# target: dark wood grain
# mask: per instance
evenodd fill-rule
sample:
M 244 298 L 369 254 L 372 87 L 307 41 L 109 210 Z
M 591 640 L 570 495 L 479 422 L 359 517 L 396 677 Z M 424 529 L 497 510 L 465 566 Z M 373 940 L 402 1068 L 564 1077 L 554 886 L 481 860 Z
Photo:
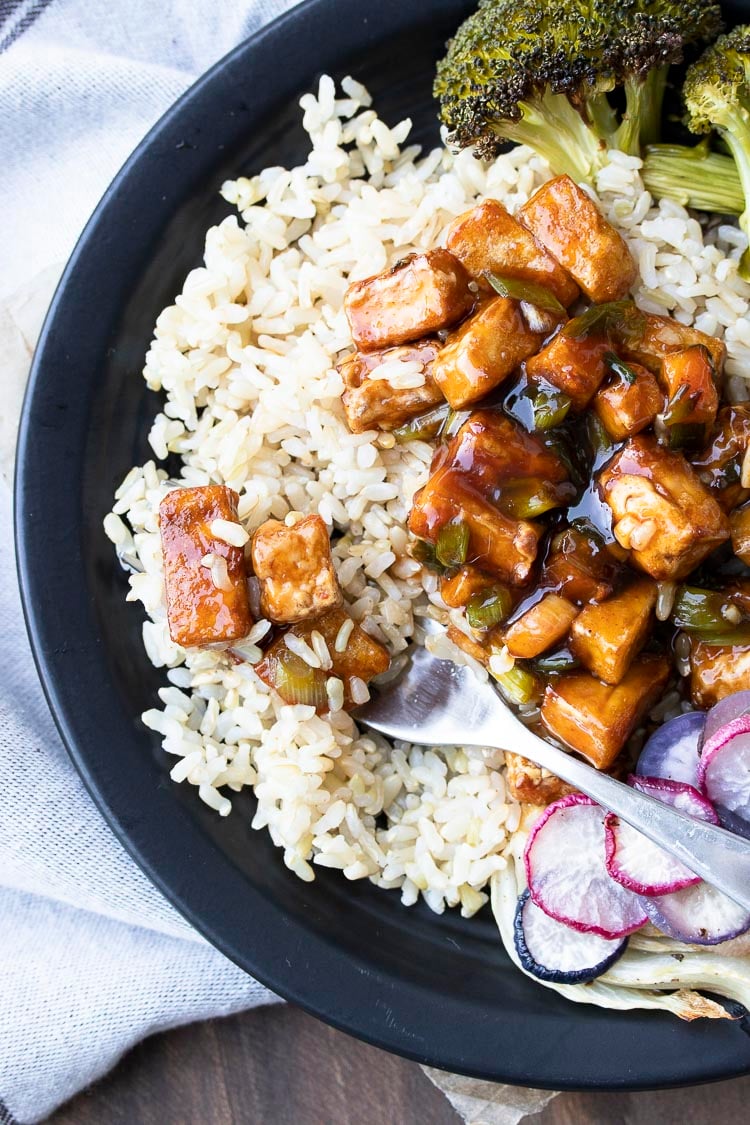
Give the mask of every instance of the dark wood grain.
M 149 1039 L 134 1049 L 107 1078 L 69 1103 L 51 1118 L 52 1125 L 261 1125 L 461 1125 L 458 1116 L 417 1065 L 347 1037 L 287 1005 L 251 1011 L 235 1017 L 184 1027 Z M 533 1119 L 536 1125 L 715 1125 L 747 1119 L 750 1084 L 750 1078 L 705 1087 L 641 1094 L 564 1094 Z

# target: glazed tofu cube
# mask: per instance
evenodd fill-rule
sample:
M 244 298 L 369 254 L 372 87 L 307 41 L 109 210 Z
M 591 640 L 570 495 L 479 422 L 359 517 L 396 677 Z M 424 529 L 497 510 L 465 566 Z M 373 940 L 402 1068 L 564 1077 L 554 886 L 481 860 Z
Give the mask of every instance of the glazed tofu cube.
M 274 640 L 254 669 L 259 678 L 278 693 L 285 702 L 312 705 L 320 714 L 330 710 L 327 682 L 332 678 L 342 681 L 345 707 L 356 706 L 361 686 L 388 669 L 391 660 L 386 648 L 350 619 L 343 609 L 335 608 L 315 619 L 292 625 L 285 633 Z M 311 667 L 301 656 L 291 651 L 285 641 L 285 636 L 292 635 L 312 648 L 317 632 L 328 654 L 327 667 Z
M 508 277 L 544 286 L 567 308 L 578 297 L 578 287 L 570 276 L 547 250 L 536 241 L 531 233 L 523 226 L 495 199 L 486 199 L 476 207 L 458 216 L 451 225 L 446 235 L 446 246 L 462 263 L 475 280 L 486 286 L 483 275 L 486 270 L 503 277 Z
M 560 595 L 549 593 L 528 609 L 504 631 L 503 639 L 510 653 L 516 658 L 531 659 L 537 656 L 566 636 L 579 611 L 577 607 Z
M 260 604 L 264 616 L 276 624 L 290 624 L 318 616 L 342 604 L 342 597 L 332 559 L 328 529 L 323 519 L 317 515 L 308 515 L 291 526 L 276 520 L 268 520 L 257 529 L 253 537 L 252 548 L 253 569 L 260 585 Z
M 729 537 L 729 522 L 716 501 L 681 454 L 665 450 L 651 437 L 639 435 L 628 442 L 609 463 L 598 479 L 600 494 L 613 512 L 613 533 L 621 546 L 631 551 L 634 564 L 657 580 L 678 580 L 687 576 L 708 554 Z
M 511 585 L 523 585 L 529 578 L 536 558 L 538 546 L 543 530 L 540 526 L 529 521 L 511 519 L 467 489 L 465 476 L 449 466 L 440 469 L 415 496 L 409 519 L 409 528 L 414 535 L 431 543 L 437 543 L 441 528 L 452 521 L 464 521 L 470 530 L 468 560 Z
M 653 374 L 641 365 L 631 363 L 630 367 L 636 379 L 631 383 L 624 379 L 615 377 L 598 390 L 593 401 L 593 407 L 608 433 L 616 441 L 621 441 L 638 433 L 652 424 L 664 405 L 664 397 Z
M 750 566 L 750 504 L 736 510 L 730 515 L 730 522 L 733 552 L 745 565 Z
M 563 329 L 543 349 L 529 359 L 526 364 L 527 375 L 532 380 L 542 378 L 569 396 L 574 410 L 579 412 L 585 410 L 608 372 L 604 357 L 612 349 L 607 339 L 567 337 Z
M 623 239 L 610 223 L 606 221 L 589 195 L 568 176 L 564 174 L 545 183 L 520 210 L 517 217 L 570 274 L 590 301 L 600 303 L 618 300 L 626 295 L 637 275 L 637 267 Z
M 553 774 L 517 754 L 505 751 L 506 777 L 510 794 L 517 800 L 527 804 L 545 806 L 578 790 L 564 782 Z
M 728 511 L 750 498 L 750 466 L 748 450 L 750 446 L 750 404 L 739 404 L 725 407 L 719 411 L 713 435 L 703 450 L 691 456 L 691 461 L 702 482 L 706 484 L 723 508 Z
M 470 319 L 463 322 L 449 337 L 445 346 L 436 357 L 433 367 L 434 378 L 443 395 L 454 409 L 461 409 L 481 399 L 507 378 L 521 362 L 536 351 L 542 339 L 542 333 L 530 331 L 517 302 L 503 297 L 497 297 L 485 303 Z
M 729 646 L 711 646 L 693 640 L 690 661 L 690 687 L 692 700 L 695 706 L 702 709 L 709 708 L 722 699 L 736 692 L 750 690 L 750 646 L 733 647 Z
M 422 254 L 412 253 L 384 273 L 352 284 L 345 295 L 344 306 L 355 345 L 363 351 L 383 348 L 408 342 L 453 325 L 470 311 L 474 303 L 474 295 L 469 288 L 470 277 L 459 261 L 446 250 L 438 249 Z
M 171 638 L 177 644 L 188 647 L 231 641 L 246 636 L 253 624 L 249 605 L 244 547 L 229 544 L 216 530 L 215 521 L 234 524 L 241 538 L 243 530 L 237 520 L 237 494 L 226 486 L 213 485 L 200 487 L 174 489 L 165 496 L 159 507 L 159 521 L 164 563 L 168 623 Z
M 610 595 L 621 570 L 619 563 L 612 553 L 597 540 L 576 528 L 570 527 L 554 538 L 543 570 L 542 583 L 545 588 L 553 589 L 567 599 L 580 604 L 602 601 Z
M 715 421 L 719 402 L 719 396 L 714 375 L 712 356 L 704 345 L 697 344 L 680 351 L 670 353 L 664 357 L 661 370 L 661 379 L 670 400 L 680 412 L 679 425 L 710 425 Z
M 461 567 L 454 573 L 440 579 L 440 593 L 445 604 L 451 608 L 459 608 L 467 605 L 473 595 L 488 589 L 494 582 L 493 577 L 474 566 L 468 564 Z
M 424 340 L 414 344 L 366 353 L 356 352 L 342 361 L 337 368 L 345 383 L 342 401 L 348 425 L 352 433 L 360 433 L 370 429 L 392 430 L 445 400 L 432 375 L 432 367 L 440 347 L 436 340 Z M 401 370 L 415 378 L 422 377 L 422 385 L 405 387 L 394 386 L 390 379 L 397 381 Z M 384 372 L 383 377 L 378 377 L 379 369 Z
M 657 596 L 657 584 L 648 578 L 637 578 L 624 589 L 601 602 L 585 606 L 571 627 L 570 647 L 573 653 L 593 675 L 609 684 L 617 684 L 621 682 L 649 635 Z
M 541 710 L 541 720 L 552 735 L 588 759 L 597 769 L 606 770 L 611 766 L 638 724 L 663 693 L 670 674 L 669 662 L 665 657 L 648 655 L 635 661 L 621 682 L 615 686 L 604 683 L 585 672 L 568 673 L 548 684 Z
M 559 456 L 534 435 L 528 433 L 499 411 L 478 410 L 473 412 L 451 441 L 444 454 L 445 464 L 450 463 L 470 479 L 470 487 L 492 502 L 502 504 L 505 490 L 520 481 L 542 481 L 554 492 L 559 492 L 560 503 L 569 501 L 568 470 Z
M 684 325 L 668 316 L 642 313 L 643 329 L 641 336 L 636 339 L 629 339 L 625 346 L 625 354 L 657 374 L 660 373 L 665 356 L 698 345 L 706 348 L 711 356 L 716 378 L 720 380 L 722 375 L 726 356 L 726 348 L 723 342 L 692 327 Z

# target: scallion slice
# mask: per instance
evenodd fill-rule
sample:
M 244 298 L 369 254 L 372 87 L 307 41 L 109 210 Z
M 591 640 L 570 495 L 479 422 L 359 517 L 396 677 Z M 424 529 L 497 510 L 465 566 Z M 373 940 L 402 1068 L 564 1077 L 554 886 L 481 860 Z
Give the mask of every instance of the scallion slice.
M 645 317 L 632 301 L 624 300 L 594 305 L 581 315 L 569 321 L 562 329 L 564 335 L 576 339 L 587 339 L 592 336 L 606 337 L 624 344 L 632 343 L 642 336 L 645 328 Z
M 499 584 L 495 584 L 472 595 L 466 606 L 466 615 L 469 625 L 476 629 L 489 629 L 503 621 L 509 615 L 513 602 L 512 595 L 507 588 Z
M 742 630 L 738 607 L 719 592 L 692 586 L 684 585 L 677 590 L 672 613 L 672 621 L 678 627 L 690 632 L 725 636 Z M 708 641 L 706 643 L 743 643 L 741 642 Z M 745 629 L 750 629 L 750 625 L 745 625 Z M 699 639 L 707 639 L 703 635 Z
M 628 384 L 633 385 L 637 380 L 637 374 L 631 366 L 623 361 L 614 352 L 607 352 L 603 358 L 606 365 L 610 372 Z
M 429 441 L 435 438 L 440 432 L 446 421 L 450 412 L 449 404 L 445 403 L 415 417 L 392 431 L 397 442 L 402 443 L 414 440 Z
M 494 677 L 500 689 L 509 702 L 517 705 L 526 704 L 540 699 L 542 691 L 541 684 L 535 675 L 517 663 L 510 670 Z
M 498 295 L 531 304 L 546 311 L 563 316 L 567 316 L 565 308 L 554 294 L 545 286 L 529 281 L 499 275 L 491 271 L 484 271 L 483 275 Z
M 438 534 L 435 550 L 437 561 L 447 567 L 459 566 L 465 563 L 468 555 L 470 536 L 469 524 L 459 518 L 443 525 Z
M 276 659 L 274 671 L 274 688 L 287 704 L 304 704 L 320 710 L 327 708 L 326 675 L 321 669 L 313 668 L 294 653 L 284 650 Z

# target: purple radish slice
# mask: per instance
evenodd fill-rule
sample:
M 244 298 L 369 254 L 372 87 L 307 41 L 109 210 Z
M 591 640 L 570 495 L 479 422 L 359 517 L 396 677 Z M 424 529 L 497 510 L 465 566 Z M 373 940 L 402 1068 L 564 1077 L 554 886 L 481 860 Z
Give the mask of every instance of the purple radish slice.
M 731 694 L 718 702 L 707 712 L 703 740 L 703 746 L 723 727 L 727 725 L 735 719 L 750 713 L 750 691 L 739 691 Z
M 701 882 L 701 878 L 662 848 L 613 814 L 608 814 L 605 820 L 605 863 L 610 876 L 626 888 L 641 895 L 656 896 L 668 894 Z M 715 810 L 701 794 L 691 786 L 665 779 L 632 776 L 628 781 L 633 787 L 678 810 L 712 823 L 718 822 Z
M 525 890 L 519 898 L 516 910 L 514 926 L 514 944 L 523 968 L 541 980 L 553 983 L 582 984 L 602 975 L 620 957 L 627 947 L 627 938 L 608 939 L 594 933 L 583 933 L 551 918 L 532 901 L 529 891 Z
M 731 830 L 741 830 L 742 835 L 750 834 L 750 714 L 744 714 L 737 717 L 721 727 L 704 743 L 700 764 L 699 777 L 702 790 L 716 806 L 720 816 L 729 814 L 723 822 Z
M 701 945 L 714 945 L 735 938 L 750 929 L 750 913 L 714 887 L 707 883 L 702 882 L 696 885 L 666 896 L 645 898 L 641 900 L 650 921 L 661 931 L 668 936 L 685 943 Z
M 702 712 L 686 712 L 663 723 L 646 742 L 638 760 L 637 769 L 639 775 L 664 778 L 698 787 L 699 749 L 707 716 Z
M 610 939 L 623 937 L 641 927 L 647 919 L 640 898 L 610 878 L 605 865 L 604 832 L 605 811 L 586 796 L 575 794 L 562 798 L 548 807 L 534 826 L 527 842 L 524 857 L 528 884 L 532 901 L 550 917 L 581 932 L 594 933 Z

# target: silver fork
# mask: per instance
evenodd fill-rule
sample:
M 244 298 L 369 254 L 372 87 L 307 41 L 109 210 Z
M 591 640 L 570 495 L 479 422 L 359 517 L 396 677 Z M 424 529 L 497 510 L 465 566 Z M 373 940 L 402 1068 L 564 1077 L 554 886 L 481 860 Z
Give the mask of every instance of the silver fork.
M 682 813 L 596 770 L 581 760 L 538 737 L 518 719 L 489 682 L 483 682 L 467 667 L 434 657 L 422 646 L 412 645 L 404 670 L 393 680 L 373 693 L 373 698 L 354 713 L 355 720 L 393 738 L 425 745 L 454 745 L 508 749 L 519 754 L 563 779 L 654 841 L 746 909 L 750 910 L 750 842 L 725 830 Z

